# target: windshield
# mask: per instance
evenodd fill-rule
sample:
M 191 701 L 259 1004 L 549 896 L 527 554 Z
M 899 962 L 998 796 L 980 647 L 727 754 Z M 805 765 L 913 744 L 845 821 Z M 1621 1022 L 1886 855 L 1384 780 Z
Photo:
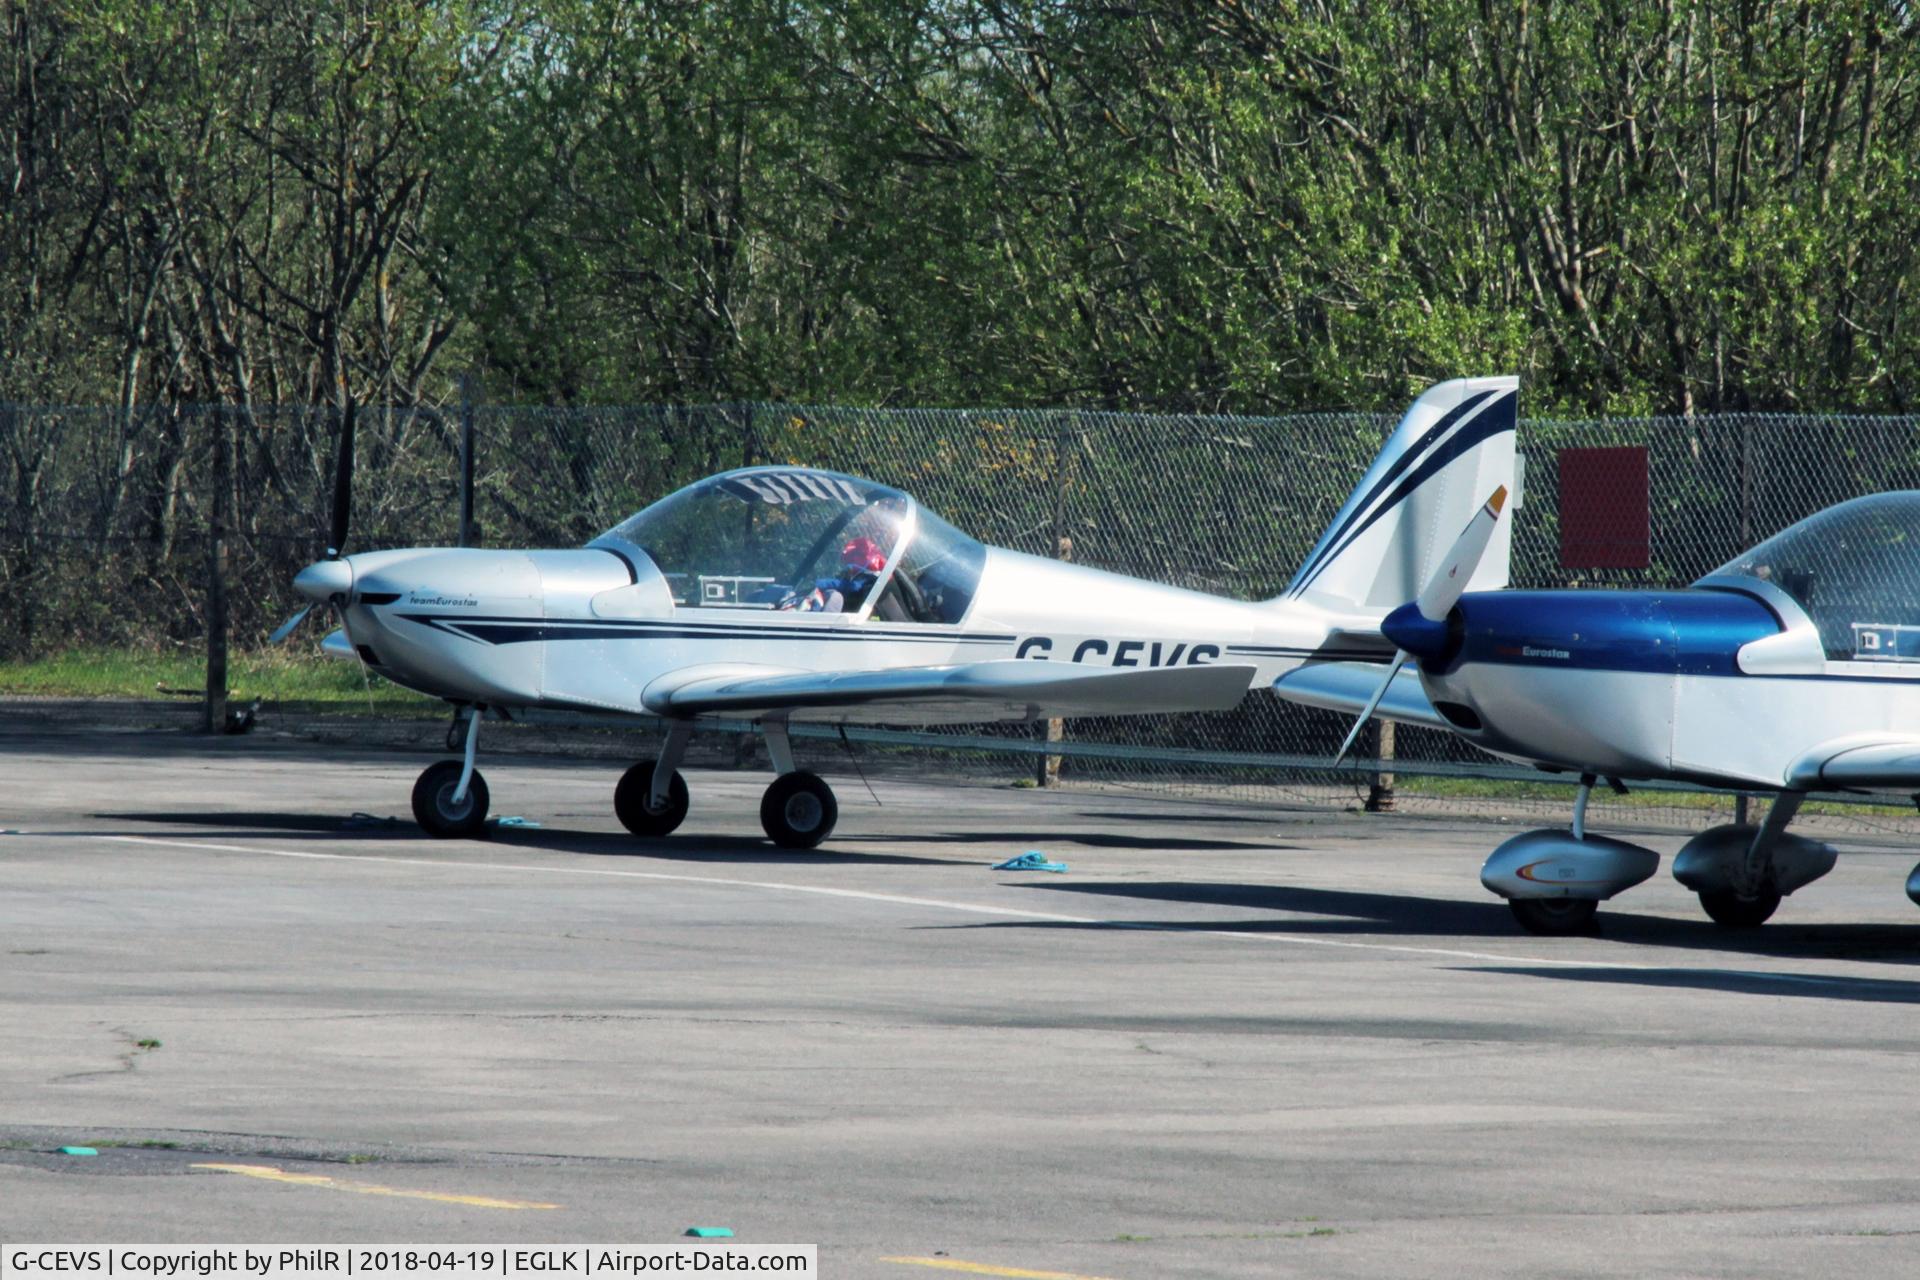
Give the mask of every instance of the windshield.
M 873 616 L 879 620 L 953 624 L 961 621 L 972 601 L 985 562 L 985 546 L 921 507 L 917 513 L 915 533 L 874 609 Z
M 1904 491 L 1859 498 L 1819 512 L 1756 546 L 1715 571 L 1770 582 L 1798 602 L 1816 625 L 1828 658 L 1841 660 L 1920 662 L 1920 492 Z
M 887 486 L 840 473 L 790 467 L 749 469 L 722 474 L 689 486 L 642 510 L 604 535 L 643 550 L 666 576 L 678 607 L 838 613 L 859 613 L 873 600 L 873 617 L 889 621 L 958 623 L 971 602 L 985 557 L 985 547 L 920 508 L 908 495 Z

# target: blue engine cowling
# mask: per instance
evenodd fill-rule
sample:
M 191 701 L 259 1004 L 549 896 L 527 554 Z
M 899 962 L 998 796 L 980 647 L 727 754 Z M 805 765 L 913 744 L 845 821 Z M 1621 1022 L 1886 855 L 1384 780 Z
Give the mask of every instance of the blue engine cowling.
M 1420 660 L 1423 679 L 1434 708 L 1463 736 L 1490 751 L 1568 768 L 1636 778 L 1664 773 L 1673 765 L 1673 717 L 1678 681 L 1689 677 L 1737 677 L 1740 647 L 1783 631 L 1781 619 L 1760 600 L 1734 590 L 1686 589 L 1662 592 L 1510 591 L 1467 594 L 1441 625 L 1420 618 L 1410 606 L 1389 616 L 1382 630 Z

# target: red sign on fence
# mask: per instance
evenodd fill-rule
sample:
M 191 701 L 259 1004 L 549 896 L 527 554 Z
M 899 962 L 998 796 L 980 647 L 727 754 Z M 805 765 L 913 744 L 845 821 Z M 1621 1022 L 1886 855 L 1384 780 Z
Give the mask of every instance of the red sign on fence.
M 1650 564 L 1650 507 L 1648 450 L 1642 446 L 1561 449 L 1558 454 L 1561 566 L 1570 569 L 1618 568 L 1643 570 Z

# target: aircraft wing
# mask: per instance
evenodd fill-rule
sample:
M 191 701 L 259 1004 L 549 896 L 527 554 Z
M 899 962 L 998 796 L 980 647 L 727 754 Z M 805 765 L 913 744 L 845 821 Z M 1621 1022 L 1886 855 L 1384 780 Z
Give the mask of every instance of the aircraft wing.
M 1355 716 L 1363 710 L 1382 680 L 1386 670 L 1382 665 L 1353 662 L 1326 662 L 1306 665 L 1288 672 L 1275 680 L 1275 691 L 1291 701 Z M 1447 721 L 1434 709 L 1411 666 L 1400 669 L 1374 714 L 1382 718 L 1426 727 L 1449 728 Z
M 1220 710 L 1236 706 L 1251 685 L 1256 667 L 1224 664 L 1153 668 L 1114 668 L 1035 660 L 1003 659 L 967 664 L 841 672 L 786 672 L 746 669 L 691 668 L 653 681 L 642 696 L 646 711 L 676 717 L 793 712 L 798 719 L 854 720 L 870 723 L 955 722 Z
M 1786 786 L 1798 790 L 1884 790 L 1911 793 L 1920 792 L 1920 736 L 1885 731 L 1851 735 L 1824 743 L 1800 755 L 1787 770 Z

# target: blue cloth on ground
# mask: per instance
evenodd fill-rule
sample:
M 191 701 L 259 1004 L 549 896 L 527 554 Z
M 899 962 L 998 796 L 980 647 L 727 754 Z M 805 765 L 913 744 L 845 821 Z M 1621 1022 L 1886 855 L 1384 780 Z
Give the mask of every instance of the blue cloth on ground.
M 1064 873 L 1068 871 L 1068 864 L 1050 860 L 1042 851 L 1031 850 L 995 865 L 990 869 L 1012 871 L 1041 871 Z

